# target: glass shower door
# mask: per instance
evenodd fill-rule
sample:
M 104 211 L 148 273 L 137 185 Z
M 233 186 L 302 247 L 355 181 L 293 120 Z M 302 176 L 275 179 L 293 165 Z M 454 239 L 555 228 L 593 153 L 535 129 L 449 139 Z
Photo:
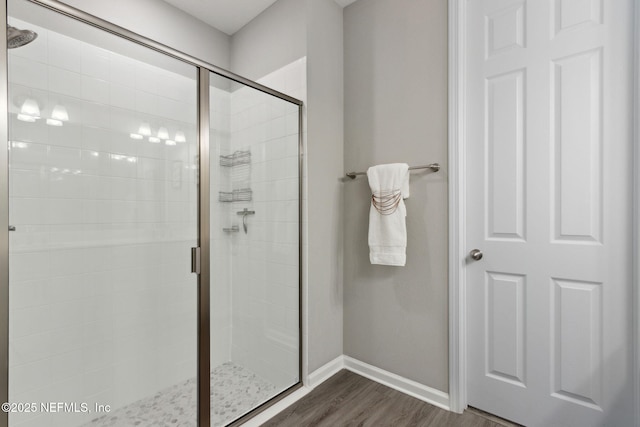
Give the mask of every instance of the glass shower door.
M 10 224 L 15 228 L 10 234 L 10 332 L 9 401 L 23 406 L 10 408 L 10 426 L 196 425 L 197 276 L 191 273 L 190 247 L 197 245 L 197 68 L 23 0 L 10 0 L 9 25 L 39 34 L 32 43 L 9 50 Z M 24 404 L 36 404 L 25 412 Z
M 300 382 L 300 280 L 299 269 L 300 245 L 299 106 L 270 94 L 210 73 L 211 253 L 211 410 L 212 426 L 222 426 L 234 421 Z M 266 77 L 284 81 L 284 76 L 305 75 L 300 62 Z

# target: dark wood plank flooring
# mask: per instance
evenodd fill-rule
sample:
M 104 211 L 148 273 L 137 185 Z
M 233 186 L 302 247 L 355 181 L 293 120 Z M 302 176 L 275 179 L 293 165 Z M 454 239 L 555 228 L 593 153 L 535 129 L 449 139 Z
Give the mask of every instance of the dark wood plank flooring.
M 453 413 L 439 408 L 348 371 L 342 370 L 319 386 L 307 395 L 264 424 L 263 427 L 303 427 L 320 426 L 335 427 L 358 426 L 373 426 L 377 427 L 388 426 L 400 427 L 404 426 L 465 427 L 504 427 L 512 424 L 493 421 L 479 414 L 466 411 L 462 414 Z

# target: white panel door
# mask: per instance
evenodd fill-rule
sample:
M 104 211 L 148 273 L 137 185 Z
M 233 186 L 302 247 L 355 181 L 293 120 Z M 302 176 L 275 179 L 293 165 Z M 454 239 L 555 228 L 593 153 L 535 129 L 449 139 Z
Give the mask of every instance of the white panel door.
M 632 290 L 631 274 L 632 38 L 633 0 L 472 0 L 467 2 L 467 45 L 466 250 L 479 249 L 484 254 L 482 260 L 467 259 L 468 404 L 528 426 L 633 426 L 631 312 Z

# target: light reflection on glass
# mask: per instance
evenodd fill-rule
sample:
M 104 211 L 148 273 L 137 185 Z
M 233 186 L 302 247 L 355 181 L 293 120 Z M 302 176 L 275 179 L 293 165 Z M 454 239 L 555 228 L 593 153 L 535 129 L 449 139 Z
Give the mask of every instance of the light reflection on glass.
M 138 133 L 144 136 L 150 136 L 151 134 L 151 129 L 149 124 L 147 123 L 142 123 L 139 128 L 139 129 Z
M 183 143 L 187 141 L 186 140 L 184 132 L 180 131 L 177 131 L 175 135 L 175 141 L 179 143 Z
M 61 105 L 56 105 L 53 110 L 51 116 L 52 119 L 59 121 L 68 121 L 69 119 L 68 113 L 65 107 Z
M 32 123 L 36 121 L 36 118 L 32 116 L 24 114 L 18 114 L 17 117 L 18 120 L 26 122 L 30 122 Z
M 164 127 L 160 127 L 160 128 L 158 131 L 158 138 L 163 139 L 165 140 L 169 138 L 168 132 L 166 128 Z

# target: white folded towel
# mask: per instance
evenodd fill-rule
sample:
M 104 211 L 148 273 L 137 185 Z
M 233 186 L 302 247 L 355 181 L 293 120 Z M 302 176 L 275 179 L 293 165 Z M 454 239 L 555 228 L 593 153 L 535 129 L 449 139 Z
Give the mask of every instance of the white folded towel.
M 370 209 L 368 241 L 370 249 L 370 262 L 374 264 L 398 266 L 404 266 L 406 262 L 406 245 L 407 241 L 406 222 L 406 209 L 403 199 L 409 198 L 409 174 L 408 165 L 398 163 L 373 166 L 368 169 L 367 175 L 372 194 L 372 201 Z

